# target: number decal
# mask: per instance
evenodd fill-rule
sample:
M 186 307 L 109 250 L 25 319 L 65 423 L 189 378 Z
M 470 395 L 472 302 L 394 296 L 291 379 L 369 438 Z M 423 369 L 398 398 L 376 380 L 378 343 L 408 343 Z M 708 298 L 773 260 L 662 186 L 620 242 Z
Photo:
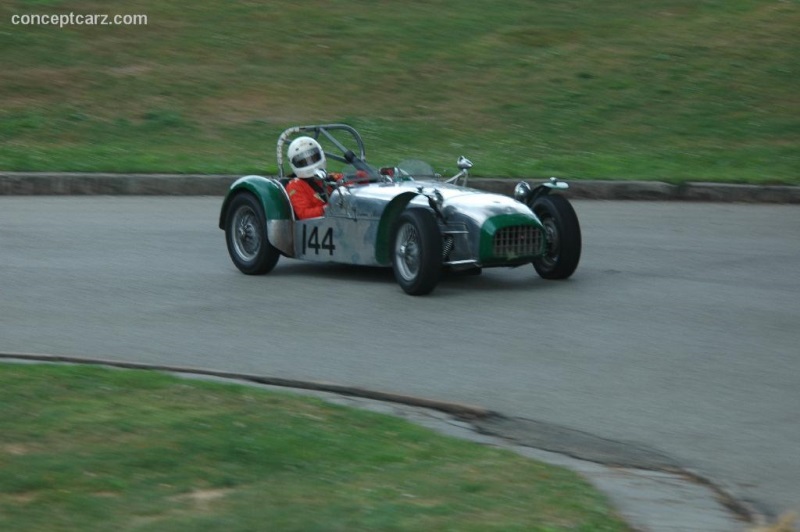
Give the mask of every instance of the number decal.
M 332 256 L 335 249 L 335 245 L 333 243 L 333 233 L 332 228 L 329 228 L 325 234 L 323 238 L 321 248 L 329 251 L 329 255 Z
M 330 256 L 332 256 L 336 247 L 333 238 L 333 229 L 329 228 L 326 230 L 320 243 L 319 236 L 319 231 L 317 227 L 312 228 L 310 234 L 307 234 L 306 226 L 304 224 L 302 237 L 303 241 L 302 255 L 306 255 L 308 249 L 314 250 L 315 255 L 320 255 L 320 249 L 328 251 Z
M 307 243 L 307 247 L 314 250 L 315 254 L 318 255 L 319 253 L 320 245 L 318 239 L 318 228 L 314 227 L 311 232 L 308 239 Z

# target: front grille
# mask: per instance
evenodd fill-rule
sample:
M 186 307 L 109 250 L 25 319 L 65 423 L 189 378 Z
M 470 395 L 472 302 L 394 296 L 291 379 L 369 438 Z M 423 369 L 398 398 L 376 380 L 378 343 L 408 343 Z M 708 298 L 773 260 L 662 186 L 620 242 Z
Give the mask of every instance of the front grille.
M 527 226 L 512 226 L 499 229 L 494 236 L 492 249 L 494 257 L 511 258 L 523 256 L 530 256 L 540 254 L 542 247 L 542 233 L 540 229 L 534 226 Z

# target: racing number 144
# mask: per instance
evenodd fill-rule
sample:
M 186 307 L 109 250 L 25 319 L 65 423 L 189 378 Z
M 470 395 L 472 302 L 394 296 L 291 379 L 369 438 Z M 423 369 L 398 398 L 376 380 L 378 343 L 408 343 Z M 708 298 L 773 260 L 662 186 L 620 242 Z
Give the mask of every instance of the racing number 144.
M 335 248 L 333 241 L 333 231 L 331 227 L 327 229 L 324 234 L 321 241 L 319 239 L 319 231 L 317 227 L 313 227 L 310 233 L 307 236 L 307 228 L 304 224 L 303 229 L 303 255 L 307 254 L 307 249 L 311 249 L 314 250 L 315 255 L 319 255 L 320 249 L 329 251 L 329 255 L 333 255 Z

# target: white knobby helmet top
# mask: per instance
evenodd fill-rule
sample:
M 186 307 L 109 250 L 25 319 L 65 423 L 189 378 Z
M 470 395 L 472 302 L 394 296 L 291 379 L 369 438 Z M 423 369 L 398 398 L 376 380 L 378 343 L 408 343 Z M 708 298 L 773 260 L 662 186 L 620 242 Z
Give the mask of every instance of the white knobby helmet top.
M 302 178 L 309 178 L 314 176 L 316 171 L 320 169 L 325 170 L 326 164 L 326 157 L 319 143 L 313 138 L 306 136 L 301 136 L 293 140 L 288 147 L 287 154 L 291 167 L 296 176 Z

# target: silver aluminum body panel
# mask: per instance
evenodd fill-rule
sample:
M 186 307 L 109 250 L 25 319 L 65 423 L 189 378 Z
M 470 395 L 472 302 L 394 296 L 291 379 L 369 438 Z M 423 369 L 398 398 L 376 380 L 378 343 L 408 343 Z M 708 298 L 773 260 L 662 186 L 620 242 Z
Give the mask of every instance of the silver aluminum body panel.
M 335 262 L 365 265 L 383 265 L 375 255 L 381 219 L 389 203 L 403 195 L 402 201 L 414 206 L 430 208 L 427 196 L 437 189 L 443 198 L 442 209 L 444 220 L 439 222 L 443 236 L 453 238 L 453 250 L 444 261 L 445 265 L 479 264 L 481 229 L 486 221 L 493 217 L 505 215 L 520 215 L 539 227 L 541 223 L 527 206 L 509 197 L 439 182 L 404 181 L 397 183 L 386 183 L 338 187 L 332 193 L 324 217 L 295 221 L 292 233 L 294 244 L 294 257 L 315 262 Z
M 376 258 L 375 251 L 379 219 L 371 218 L 352 218 L 328 215 L 324 217 L 301 220 L 296 221 L 294 226 L 295 258 L 316 262 L 332 262 L 373 266 L 381 265 Z
M 294 252 L 294 236 L 293 227 L 295 223 L 292 219 L 271 219 L 267 221 L 267 238 L 272 245 L 283 253 L 288 256 L 293 256 Z
M 521 214 L 536 217 L 527 206 L 507 196 L 485 192 L 475 189 L 457 186 L 440 182 L 405 181 L 398 183 L 387 183 L 348 187 L 340 187 L 332 193 L 328 210 L 329 215 L 344 215 L 374 217 L 380 217 L 386 204 L 402 193 L 411 192 L 419 194 L 411 203 L 415 205 L 428 206 L 428 200 L 423 194 L 438 190 L 444 198 L 443 213 L 448 221 L 451 216 L 466 215 L 480 225 L 490 217 L 509 214 Z

